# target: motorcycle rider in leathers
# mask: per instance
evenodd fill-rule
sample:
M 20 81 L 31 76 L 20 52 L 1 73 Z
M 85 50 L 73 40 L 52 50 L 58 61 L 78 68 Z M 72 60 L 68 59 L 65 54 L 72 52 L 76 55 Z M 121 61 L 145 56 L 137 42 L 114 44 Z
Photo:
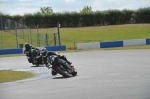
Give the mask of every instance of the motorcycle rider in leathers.
M 38 53 L 35 51 L 40 50 L 36 47 L 34 47 L 27 43 L 25 44 L 25 48 L 24 52 L 26 55 L 27 56 L 31 58 L 27 60 L 30 62 L 28 63 L 33 63 L 34 65 L 34 62 L 30 59 L 35 59 L 35 57 L 36 57 Z M 33 52 L 34 52 L 34 53 L 33 54 Z
M 24 52 L 26 55 L 27 56 L 31 58 L 31 49 L 35 48 L 31 46 L 31 45 L 27 43 L 25 44 L 25 48 Z M 31 60 L 27 60 L 30 62 L 31 64 Z
M 55 55 L 64 60 L 69 64 L 72 64 L 72 62 L 68 61 L 66 57 L 63 55 L 61 55 L 55 52 L 49 51 L 45 48 L 43 48 L 41 52 L 41 53 L 43 57 L 43 62 L 49 70 L 50 66 L 47 62 L 47 57 L 53 55 Z M 51 71 L 52 75 L 56 75 L 57 74 L 52 68 L 52 73 Z

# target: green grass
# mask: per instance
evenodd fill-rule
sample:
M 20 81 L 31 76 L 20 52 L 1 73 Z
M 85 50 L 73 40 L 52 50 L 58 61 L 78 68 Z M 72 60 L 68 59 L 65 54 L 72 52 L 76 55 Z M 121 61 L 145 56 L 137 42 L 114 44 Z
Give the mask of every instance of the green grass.
M 123 25 L 118 25 L 102 26 L 88 27 L 70 28 L 60 28 L 60 30 L 61 44 L 67 46 L 67 49 L 72 49 L 77 46 L 77 43 L 97 42 L 108 41 L 120 40 L 139 39 L 146 38 L 150 38 L 150 24 L 127 24 Z M 14 30 L 10 33 L 1 31 L 0 34 L 2 34 L 2 38 L 0 41 L 0 49 L 2 45 L 3 45 L 4 48 L 7 48 L 16 47 L 16 39 L 14 34 Z M 48 28 L 44 29 L 38 29 L 39 32 L 41 36 L 40 41 L 41 39 L 41 45 L 44 44 L 44 36 L 42 36 L 46 33 L 48 33 L 49 43 L 52 38 L 53 38 L 54 28 Z M 24 30 L 24 39 L 22 39 L 23 37 L 21 30 L 18 30 L 18 35 L 21 37 L 19 38 L 18 39 L 18 43 L 22 43 L 31 42 L 31 38 L 29 33 L 29 29 L 25 29 L 27 30 Z M 31 30 L 32 34 L 32 45 L 37 46 L 37 32 L 36 28 Z M 4 44 L 2 44 L 2 43 L 3 40 Z
M 34 74 L 27 72 L 18 71 L 4 70 L 0 70 L 0 83 L 9 82 L 20 80 L 32 77 L 34 76 Z
M 67 45 L 67 49 L 68 48 L 74 47 L 74 41 L 77 43 L 75 44 L 79 43 L 96 42 L 111 41 L 118 40 L 122 40 L 137 39 L 146 38 L 150 38 L 150 24 L 128 24 L 126 25 L 117 25 L 105 26 L 93 27 L 77 28 L 62 28 L 61 31 L 61 40 L 63 44 Z
M 25 56 L 25 54 L 7 54 L 3 55 L 0 55 L 0 58 L 6 57 L 10 57 L 21 56 Z
M 150 49 L 150 45 L 142 45 L 140 46 L 130 46 L 120 47 L 108 48 L 103 48 L 101 49 L 108 50 L 130 50 L 135 49 L 133 50 L 138 49 Z

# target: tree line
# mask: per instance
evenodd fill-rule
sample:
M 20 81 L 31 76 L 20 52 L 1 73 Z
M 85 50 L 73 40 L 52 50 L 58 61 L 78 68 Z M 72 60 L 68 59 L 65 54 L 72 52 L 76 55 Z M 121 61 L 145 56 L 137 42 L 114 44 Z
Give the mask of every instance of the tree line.
M 18 15 L 14 16 L 5 15 L 5 17 L 8 17 L 12 19 L 20 22 L 20 21 L 27 26 L 31 26 L 29 27 L 34 28 L 38 25 L 40 28 L 55 27 L 58 22 L 61 24 L 61 27 L 80 27 L 91 26 L 110 25 L 124 24 L 135 23 L 150 23 L 150 7 L 146 8 L 141 8 L 137 10 L 126 10 L 128 9 L 120 10 L 115 10 L 97 11 L 92 11 L 92 9 L 90 6 L 86 6 L 78 12 L 68 12 L 58 13 L 54 13 L 51 7 L 44 7 L 39 10 L 41 11 L 33 14 L 26 14 L 22 16 Z M 1 15 L 2 17 L 2 14 Z

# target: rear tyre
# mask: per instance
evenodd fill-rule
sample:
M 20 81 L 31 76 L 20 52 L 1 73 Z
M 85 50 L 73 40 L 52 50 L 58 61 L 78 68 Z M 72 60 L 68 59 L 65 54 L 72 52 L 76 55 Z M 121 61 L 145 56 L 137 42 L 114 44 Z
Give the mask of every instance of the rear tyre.
M 38 63 L 35 64 L 38 68 L 39 64 Z
M 53 69 L 51 72 L 52 75 L 54 75 L 52 76 L 57 75 L 57 71 L 56 73 Z

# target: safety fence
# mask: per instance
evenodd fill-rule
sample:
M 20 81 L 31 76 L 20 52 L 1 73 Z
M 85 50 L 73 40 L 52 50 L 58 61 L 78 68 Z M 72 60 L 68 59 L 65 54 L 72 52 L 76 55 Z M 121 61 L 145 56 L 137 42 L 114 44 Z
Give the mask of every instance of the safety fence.
M 38 26 L 38 24 L 36 28 L 32 29 L 28 26 L 24 26 L 26 25 L 22 24 L 22 20 L 18 21 L 12 20 L 4 17 L 0 17 L 0 49 L 17 48 L 23 48 L 23 47 L 25 43 L 29 43 L 33 46 L 39 47 L 42 46 L 54 46 L 61 45 L 59 35 L 59 28 L 57 23 L 56 26 L 57 27 L 51 28 L 47 28 L 39 29 Z

